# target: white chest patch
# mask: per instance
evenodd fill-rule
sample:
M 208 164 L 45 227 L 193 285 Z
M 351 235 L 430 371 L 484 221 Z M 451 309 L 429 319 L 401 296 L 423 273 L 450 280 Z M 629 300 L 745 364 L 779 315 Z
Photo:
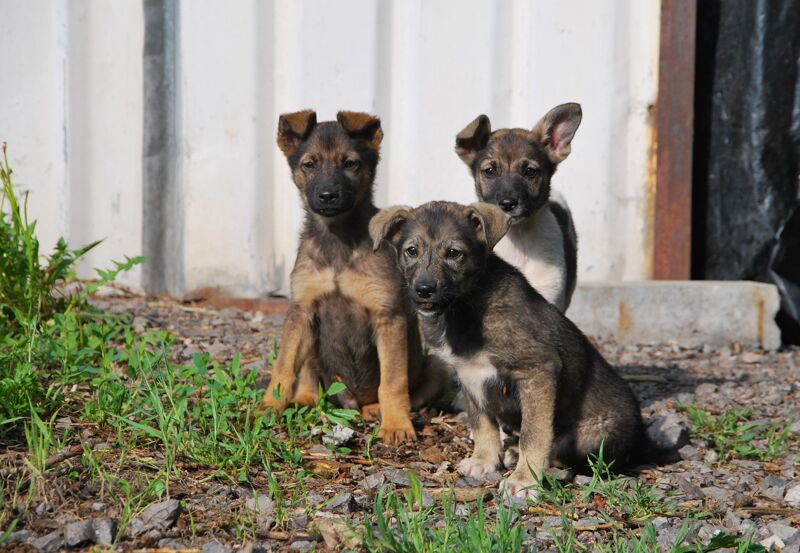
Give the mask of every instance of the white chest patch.
M 497 377 L 497 371 L 490 361 L 488 355 L 484 354 L 480 354 L 469 358 L 455 355 L 447 345 L 441 348 L 431 348 L 431 351 L 448 363 L 455 369 L 461 385 L 463 389 L 469 393 L 471 397 L 475 399 L 479 406 L 483 406 L 485 399 L 484 395 L 485 383 L 489 380 Z
M 506 235 L 495 247 L 494 251 L 503 259 L 520 270 L 531 285 L 546 299 L 563 312 L 565 308 L 567 279 L 564 239 L 557 220 L 550 210 L 545 207 L 525 221 L 511 227 Z

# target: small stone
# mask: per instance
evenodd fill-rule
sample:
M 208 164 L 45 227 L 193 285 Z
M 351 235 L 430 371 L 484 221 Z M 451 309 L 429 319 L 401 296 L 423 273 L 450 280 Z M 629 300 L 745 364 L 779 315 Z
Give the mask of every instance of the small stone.
M 158 541 L 158 547 L 161 549 L 165 549 L 180 550 L 187 549 L 187 546 L 183 543 L 173 538 L 164 538 Z
M 324 510 L 341 512 L 347 514 L 355 511 L 355 503 L 351 493 L 342 493 L 331 499 L 323 508 Z
M 30 542 L 33 547 L 36 548 L 39 553 L 54 553 L 58 550 L 64 547 L 64 537 L 61 530 L 57 530 L 44 536 L 35 539 Z
M 691 445 L 686 445 L 678 449 L 678 453 L 679 453 L 682 459 L 690 461 L 698 461 L 703 459 L 703 455 L 700 450 L 696 447 Z
M 760 544 L 769 550 L 776 546 L 780 551 L 785 547 L 785 543 L 776 535 L 772 535 L 767 538 L 761 541 L 760 540 Z
M 306 529 L 309 523 L 309 519 L 307 515 L 303 514 L 303 515 L 298 516 L 289 520 L 288 523 L 291 528 L 298 529 Z
M 762 495 L 774 501 L 779 502 L 783 499 L 785 490 L 785 486 L 776 486 L 768 488 L 762 490 Z
M 268 516 L 274 514 L 274 503 L 267 494 L 256 494 L 255 496 L 250 498 L 245 502 L 245 506 L 248 510 L 253 511 L 260 515 Z
M 588 476 L 581 474 L 579 474 L 575 476 L 574 483 L 581 486 L 586 486 L 590 484 L 592 480 L 592 478 Z
M 704 462 L 708 464 L 714 464 L 719 459 L 719 455 L 716 451 L 712 449 L 713 450 L 708 450 L 703 457 Z
M 65 526 L 64 539 L 67 547 L 77 547 L 93 541 L 94 535 L 93 524 L 93 520 L 85 520 L 70 523 Z
M 355 434 L 355 431 L 351 428 L 344 427 L 340 425 L 336 425 L 330 434 L 328 434 L 322 437 L 322 442 L 326 444 L 336 446 L 338 447 L 343 446 L 351 441 Z
M 359 485 L 360 488 L 366 490 L 376 489 L 385 482 L 386 478 L 382 472 L 376 472 L 376 473 L 369 475 L 365 478 L 362 481 Z
M 800 484 L 798 484 L 789 489 L 786 493 L 783 499 L 785 502 L 794 507 L 800 507 Z
M 743 352 L 740 358 L 740 362 L 747 364 L 752 364 L 757 363 L 761 360 L 763 356 L 753 352 Z
M 46 513 L 52 511 L 53 509 L 52 505 L 48 501 L 44 501 L 36 507 L 35 511 L 38 516 L 42 516 Z
M 769 523 L 767 527 L 773 534 L 777 536 L 786 544 L 790 544 L 800 537 L 800 530 L 799 530 L 784 522 Z
M 724 518 L 724 523 L 725 527 L 731 530 L 735 531 L 739 531 L 742 522 L 740 518 L 732 511 L 728 510 Z
M 358 549 L 361 543 L 356 534 L 345 519 L 337 518 L 320 518 L 315 521 L 314 526 L 320 534 L 325 542 L 326 545 L 331 551 L 343 549 L 341 548 L 352 550 Z
M 91 506 L 92 511 L 99 512 L 106 511 L 107 507 L 106 503 L 102 502 L 93 502 Z
M 647 428 L 647 435 L 654 443 L 660 447 L 670 449 L 677 449 L 689 443 L 689 435 L 684 422 L 677 414 L 671 413 L 666 415 L 659 415 L 655 417 Z
M 20 530 L 12 532 L 8 536 L 7 543 L 23 543 L 29 540 L 32 535 L 30 531 L 26 530 Z
M 402 487 L 409 487 L 411 484 L 409 476 L 406 470 L 399 469 L 389 469 L 382 471 L 384 475 L 388 481 Z
M 669 526 L 669 519 L 665 517 L 657 517 L 652 520 L 652 524 L 655 530 L 657 531 L 661 529 Z
M 716 393 L 718 388 L 716 384 L 710 383 L 700 383 L 695 389 L 695 394 L 699 396 L 710 396 Z
M 708 487 L 700 489 L 705 497 L 710 498 L 716 501 L 721 504 L 725 504 L 731 497 L 733 493 L 732 491 L 724 489 L 717 487 Z
M 679 478 L 676 485 L 679 489 L 688 495 L 694 497 L 701 497 L 704 495 L 702 489 L 698 486 L 685 478 Z
M 201 553 L 231 553 L 232 551 L 231 547 L 226 546 L 215 540 L 205 544 L 202 548 Z
M 100 517 L 92 520 L 93 540 L 95 544 L 110 545 L 114 543 L 117 531 L 117 525 L 110 517 Z
M 292 542 L 289 546 L 290 550 L 299 552 L 300 553 L 306 553 L 311 550 L 311 549 L 314 544 L 314 542 L 302 540 Z
M 425 509 L 434 507 L 435 503 L 434 499 L 427 492 L 423 492 L 421 500 L 421 506 Z
M 139 517 L 134 518 L 131 522 L 131 533 L 135 536 L 151 530 L 166 530 L 176 522 L 181 510 L 180 501 L 173 499 L 165 501 L 153 504 L 146 508 Z

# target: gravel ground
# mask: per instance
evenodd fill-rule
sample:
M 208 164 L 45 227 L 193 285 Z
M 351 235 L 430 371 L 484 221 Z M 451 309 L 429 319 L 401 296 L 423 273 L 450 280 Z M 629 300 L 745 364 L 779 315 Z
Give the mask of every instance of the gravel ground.
M 680 404 L 694 404 L 713 414 L 744 408 L 753 409 L 751 420 L 761 425 L 800 419 L 800 347 L 770 353 L 736 347 L 689 349 L 672 346 L 623 347 L 602 342 L 600 350 L 630 382 L 641 401 L 644 416 L 651 425 L 651 434 L 664 444 L 680 446 L 681 460 L 665 466 L 641 468 L 635 476 L 646 483 L 655 483 L 660 493 L 673 497 L 683 513 L 702 512 L 706 515 L 693 526 L 692 535 L 705 541 L 719 531 L 744 533 L 755 527 L 756 540 L 786 552 L 800 552 L 800 455 L 797 450 L 800 422 L 792 424 L 788 451 L 770 461 L 736 459 L 723 463 L 709 443 L 689 436 L 690 422 Z M 342 520 L 361 521 L 381 483 L 404 489 L 409 484 L 405 469 L 414 469 L 431 499 L 454 484 L 464 505 L 483 495 L 490 512 L 496 508 L 491 492 L 497 487 L 497 478 L 486 481 L 459 478 L 452 467 L 472 450 L 463 414 L 443 413 L 430 409 L 417 415 L 419 442 L 392 448 L 379 443 L 372 446 L 373 465 L 359 455 L 332 455 L 322 444 L 310 445 L 304 453 L 311 470 L 319 477 L 308 482 L 310 504 L 333 500 L 311 521 L 301 509 L 283 528 L 270 527 L 275 513 L 267 496 L 253 496 L 253 491 L 219 482 L 201 482 L 201 474 L 173 486 L 172 495 L 184 500 L 191 511 L 205 513 L 191 522 L 195 532 L 188 531 L 189 520 L 169 500 L 142 513 L 131 532 L 140 536 L 127 545 L 174 549 L 190 546 L 211 553 L 240 548 L 288 551 L 325 550 L 342 540 L 337 529 Z M 183 305 L 170 301 L 134 297 L 102 301 L 107 310 L 133 312 L 137 327 L 166 329 L 176 335 L 175 357 L 186 361 L 198 352 L 208 352 L 223 362 L 241 351 L 243 364 L 268 372 L 264 357 L 278 337 L 286 303 L 275 300 L 236 305 L 259 309 L 252 312 L 220 303 Z M 16 547 L 48 551 L 82 532 L 102 532 L 115 523 L 114 512 L 99 501 L 101 490 L 88 488 L 60 505 L 39 505 L 15 538 Z M 528 544 L 547 549 L 560 525 L 560 511 L 544 504 L 523 511 Z M 604 526 L 598 522 L 596 498 L 576 506 L 572 514 L 580 541 L 587 543 L 604 539 Z M 245 544 L 225 524 L 231 513 L 247 508 L 258 513 L 258 542 Z M 686 514 L 652 519 L 660 545 L 673 542 Z M 362 451 L 367 434 L 358 431 L 351 440 L 353 452 Z M 585 483 L 585 477 L 552 471 L 557 478 Z

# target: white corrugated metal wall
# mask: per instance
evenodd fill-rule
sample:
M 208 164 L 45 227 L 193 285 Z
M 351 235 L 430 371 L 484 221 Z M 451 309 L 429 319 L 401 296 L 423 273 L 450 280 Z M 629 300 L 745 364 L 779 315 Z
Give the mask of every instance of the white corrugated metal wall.
M 659 2 L 480 0 L 229 1 L 192 0 L 175 3 L 174 190 L 179 201 L 168 210 L 177 247 L 159 261 L 178 275 L 167 287 L 176 294 L 215 285 L 237 295 L 256 295 L 286 291 L 303 209 L 273 138 L 278 113 L 314 107 L 321 120 L 333 118 L 338 109 L 366 110 L 381 115 L 386 136 L 377 181 L 377 203 L 418 203 L 433 199 L 474 200 L 468 171 L 453 152 L 454 135 L 480 112 L 489 114 L 494 126 L 530 126 L 552 106 L 569 100 L 582 103 L 585 115 L 570 155 L 553 181 L 570 202 L 580 235 L 579 278 L 586 280 L 640 279 L 649 276 L 650 200 L 648 190 L 649 111 L 656 99 L 659 23 Z M 31 191 L 30 206 L 48 245 L 60 234 L 76 244 L 105 236 L 108 241 L 87 260 L 84 271 L 125 254 L 138 254 L 154 220 L 143 206 L 142 141 L 145 109 L 142 55 L 145 31 L 142 2 L 28 1 L 0 0 L 0 18 L 5 22 L 0 47 L 5 54 L 0 79 L 0 140 L 7 140 L 18 183 Z M 142 285 L 141 271 L 125 277 L 128 284 Z

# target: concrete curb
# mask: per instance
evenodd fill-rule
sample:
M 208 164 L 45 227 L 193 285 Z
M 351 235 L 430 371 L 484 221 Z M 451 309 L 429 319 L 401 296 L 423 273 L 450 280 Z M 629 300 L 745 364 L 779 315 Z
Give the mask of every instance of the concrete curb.
M 652 344 L 675 343 L 682 346 L 722 345 L 734 343 L 771 350 L 780 347 L 780 332 L 774 320 L 780 305 L 778 290 L 774 285 L 747 281 L 643 281 L 611 283 L 582 283 L 578 285 L 567 313 L 568 317 L 585 333 L 590 336 L 614 340 L 621 344 Z

